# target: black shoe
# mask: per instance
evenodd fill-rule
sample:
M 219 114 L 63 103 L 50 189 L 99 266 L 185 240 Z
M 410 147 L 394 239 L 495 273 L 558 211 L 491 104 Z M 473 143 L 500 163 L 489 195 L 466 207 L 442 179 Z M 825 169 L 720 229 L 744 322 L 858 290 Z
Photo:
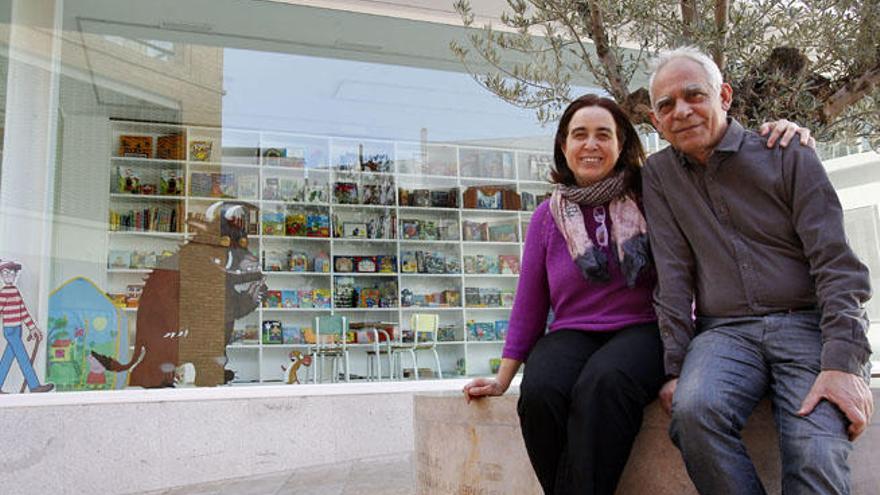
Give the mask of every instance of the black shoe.
M 54 384 L 50 383 L 47 383 L 42 385 L 35 388 L 31 389 L 31 393 L 42 393 L 52 391 L 54 388 Z

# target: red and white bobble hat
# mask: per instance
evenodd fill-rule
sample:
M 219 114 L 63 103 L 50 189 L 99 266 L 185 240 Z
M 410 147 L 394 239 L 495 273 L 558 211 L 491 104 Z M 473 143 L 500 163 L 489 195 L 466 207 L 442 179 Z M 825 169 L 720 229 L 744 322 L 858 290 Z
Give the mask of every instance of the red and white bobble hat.
M 21 265 L 10 260 L 8 260 L 4 261 L 0 260 L 0 270 L 9 269 L 16 271 L 20 270 L 21 269 Z

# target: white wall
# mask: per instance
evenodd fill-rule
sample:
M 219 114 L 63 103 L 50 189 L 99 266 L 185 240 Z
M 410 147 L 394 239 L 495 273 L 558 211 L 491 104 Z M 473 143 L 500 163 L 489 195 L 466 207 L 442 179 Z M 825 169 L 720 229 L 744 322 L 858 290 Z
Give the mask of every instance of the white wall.
M 0 401 L 0 421 L 6 432 L 0 436 L 0 491 L 5 494 L 68 494 L 99 493 L 106 495 L 137 492 L 289 470 L 316 465 L 347 462 L 362 458 L 413 452 L 413 394 L 426 391 L 459 391 L 466 380 L 347 385 L 305 385 L 163 390 L 140 390 L 9 396 Z

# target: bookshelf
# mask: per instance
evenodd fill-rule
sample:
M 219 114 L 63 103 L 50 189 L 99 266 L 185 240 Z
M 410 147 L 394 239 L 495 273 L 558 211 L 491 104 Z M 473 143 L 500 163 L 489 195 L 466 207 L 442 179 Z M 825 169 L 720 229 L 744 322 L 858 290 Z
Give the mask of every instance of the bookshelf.
M 279 383 L 291 349 L 303 349 L 315 315 L 344 313 L 352 323 L 395 327 L 406 332 L 413 311 L 440 315 L 439 350 L 444 377 L 489 375 L 491 358 L 499 358 L 517 282 L 523 240 L 532 211 L 551 188 L 547 176 L 553 156 L 545 152 L 447 144 L 402 142 L 112 120 L 107 256 L 108 291 L 127 309 L 133 333 L 138 287 L 163 257 L 172 255 L 189 236 L 184 220 L 189 213 L 203 212 L 216 201 L 235 199 L 250 202 L 261 208 L 248 246 L 261 262 L 269 292 L 258 310 L 236 322 L 236 332 L 227 348 L 228 368 L 236 371 L 236 383 Z M 352 354 L 352 376 L 366 376 L 366 355 Z M 264 337 L 263 327 L 277 324 L 282 336 Z

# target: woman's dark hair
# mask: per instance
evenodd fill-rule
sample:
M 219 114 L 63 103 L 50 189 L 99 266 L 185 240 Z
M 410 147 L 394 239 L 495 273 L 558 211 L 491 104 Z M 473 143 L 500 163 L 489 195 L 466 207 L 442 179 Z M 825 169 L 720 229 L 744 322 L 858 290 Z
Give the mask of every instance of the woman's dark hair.
M 554 147 L 554 155 L 555 169 L 551 174 L 551 181 L 555 183 L 572 186 L 576 185 L 576 179 L 566 160 L 563 150 L 568 134 L 568 127 L 575 113 L 582 108 L 596 106 L 606 109 L 612 116 L 616 124 L 617 137 L 623 146 L 614 170 L 626 170 L 626 177 L 627 191 L 641 195 L 641 168 L 646 158 L 644 150 L 639 137 L 626 112 L 613 100 L 593 94 L 586 94 L 576 99 L 570 103 L 561 116 L 556 133 Z

